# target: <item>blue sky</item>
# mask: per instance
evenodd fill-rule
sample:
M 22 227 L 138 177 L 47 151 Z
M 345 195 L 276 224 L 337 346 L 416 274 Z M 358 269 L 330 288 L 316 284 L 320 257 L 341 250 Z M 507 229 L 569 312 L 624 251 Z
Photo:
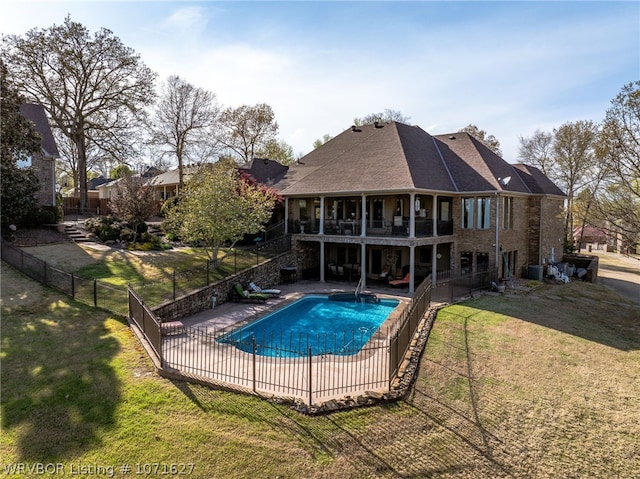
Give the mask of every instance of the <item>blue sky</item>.
M 414 123 L 433 134 L 450 133 L 471 123 L 498 137 L 506 160 L 517 162 L 519 138 L 540 129 L 549 131 L 565 122 L 586 119 L 601 121 L 612 100 L 626 83 L 640 79 L 640 2 L 555 2 L 427 1 L 325 2 L 111 1 L 39 2 L 4 0 L 0 17 L 1 34 L 23 34 L 33 27 L 43 28 L 62 23 L 67 14 L 93 31 L 107 27 L 159 74 L 160 80 L 176 73 L 193 84 L 214 92 L 223 107 L 266 102 L 273 107 L 280 129 L 280 138 L 293 146 L 295 154 L 311 151 L 313 141 L 325 134 L 336 135 L 351 125 L 354 118 L 389 108 L 400 111 Z

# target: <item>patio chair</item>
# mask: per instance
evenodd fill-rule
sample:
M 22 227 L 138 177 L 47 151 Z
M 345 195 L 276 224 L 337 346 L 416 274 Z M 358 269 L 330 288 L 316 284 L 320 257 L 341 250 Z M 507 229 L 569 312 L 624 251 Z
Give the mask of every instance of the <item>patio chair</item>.
M 256 293 L 260 293 L 265 294 L 270 297 L 279 297 L 282 293 L 283 292 L 279 289 L 264 289 L 255 284 L 255 282 L 251 281 L 248 284 L 250 292 Z
M 381 279 L 388 278 L 390 273 L 390 266 L 387 264 L 385 264 L 382 269 L 382 271 L 379 275 L 380 280 Z
M 238 302 L 245 300 L 263 303 L 270 297 L 268 295 L 261 293 L 251 293 L 247 290 L 243 290 L 241 283 L 236 283 L 229 293 L 229 298 L 231 301 Z
M 393 280 L 389 281 L 389 285 L 394 286 L 401 286 L 408 285 L 410 282 L 410 274 L 406 274 L 405 277 L 399 280 Z

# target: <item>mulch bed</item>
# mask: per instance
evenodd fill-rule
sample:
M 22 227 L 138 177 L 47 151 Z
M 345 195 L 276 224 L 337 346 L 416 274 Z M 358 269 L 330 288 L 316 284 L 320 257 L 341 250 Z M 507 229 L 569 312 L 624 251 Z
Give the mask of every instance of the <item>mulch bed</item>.
M 15 240 L 11 242 L 17 246 L 32 246 L 65 242 L 69 242 L 72 240 L 64 233 L 62 233 L 52 228 L 22 228 L 13 233 Z

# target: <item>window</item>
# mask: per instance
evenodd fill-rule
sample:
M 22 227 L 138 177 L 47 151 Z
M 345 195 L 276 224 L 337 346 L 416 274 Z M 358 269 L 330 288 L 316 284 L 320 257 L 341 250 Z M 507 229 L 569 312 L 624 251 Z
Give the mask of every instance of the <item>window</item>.
M 490 197 L 481 197 L 477 199 L 477 225 L 478 229 L 488 229 L 490 226 Z
M 307 203 L 306 199 L 300 199 L 299 202 L 299 216 L 301 219 L 307 217 Z
M 477 271 L 480 272 L 484 272 L 489 271 L 489 254 L 487 253 L 477 253 L 476 256 Z
M 462 229 L 468 229 L 473 228 L 474 222 L 473 224 L 474 218 L 473 219 L 474 209 L 474 198 L 462 198 Z
M 461 269 L 461 274 L 470 274 L 472 271 L 472 263 L 473 253 L 471 252 L 461 252 L 461 263 L 460 261 Z
M 509 229 L 513 228 L 513 197 L 503 197 L 502 206 L 503 206 L 502 211 L 502 224 L 504 229 Z

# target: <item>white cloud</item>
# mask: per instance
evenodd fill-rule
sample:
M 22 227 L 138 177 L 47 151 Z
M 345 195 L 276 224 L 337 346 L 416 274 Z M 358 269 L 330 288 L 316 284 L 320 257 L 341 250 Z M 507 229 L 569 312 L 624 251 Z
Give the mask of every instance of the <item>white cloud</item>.
M 424 129 L 435 134 L 452 132 L 472 122 L 501 140 L 506 159 L 516 160 L 519 135 L 528 135 L 538 128 L 548 129 L 576 119 L 599 119 L 623 84 L 637 78 L 624 78 L 623 71 L 637 77 L 640 61 L 637 16 L 627 14 L 631 4 L 614 3 L 604 8 L 600 3 L 472 3 L 411 2 L 394 5 L 385 2 L 306 4 L 238 4 L 162 2 L 131 3 L 122 15 L 123 3 L 43 3 L 25 20 L 23 3 L 4 2 L 0 28 L 3 33 L 22 33 L 34 26 L 46 27 L 63 21 L 67 11 L 93 31 L 104 25 L 140 54 L 144 62 L 163 78 L 176 73 L 191 83 L 214 92 L 224 107 L 265 102 L 273 106 L 283 139 L 291 144 L 296 152 L 309 152 L 313 141 L 325 134 L 335 135 L 349 127 L 354 117 L 389 108 L 401 111 Z

